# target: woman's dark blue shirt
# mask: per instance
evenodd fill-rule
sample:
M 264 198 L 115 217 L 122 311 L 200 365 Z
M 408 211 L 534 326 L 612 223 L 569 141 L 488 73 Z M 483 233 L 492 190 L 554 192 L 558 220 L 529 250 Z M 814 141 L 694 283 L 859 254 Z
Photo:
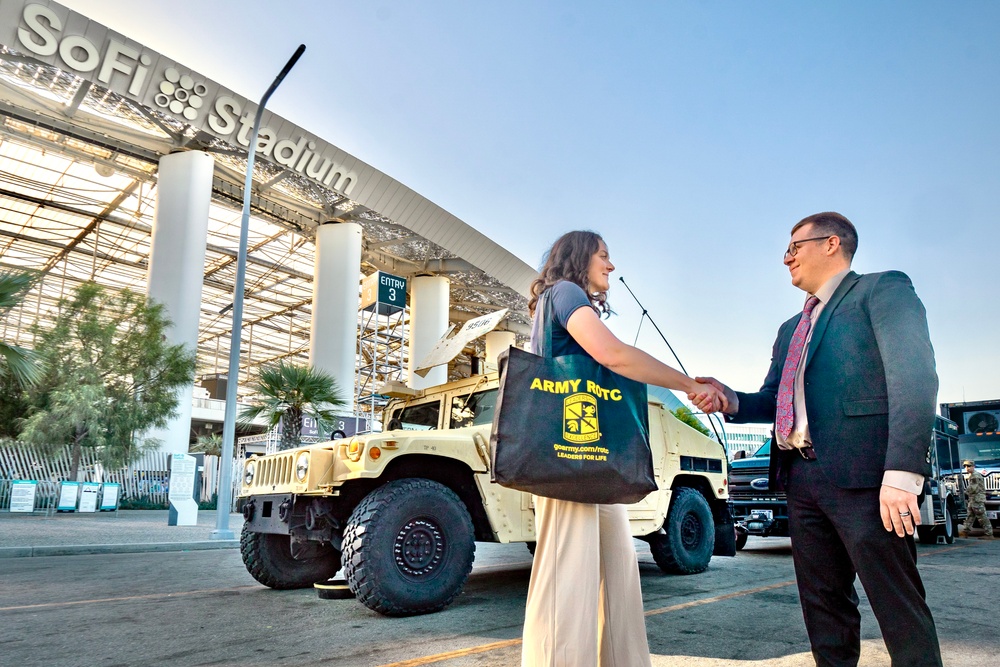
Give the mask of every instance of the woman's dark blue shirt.
M 566 281 L 559 281 L 543 293 L 543 297 L 551 300 L 552 357 L 574 354 L 590 356 L 571 336 L 566 327 L 569 318 L 579 307 L 592 307 L 591 302 L 584 290 L 576 284 Z M 531 351 L 536 354 L 541 354 L 540 322 L 545 313 L 543 299 L 540 299 L 536 306 L 531 338 Z

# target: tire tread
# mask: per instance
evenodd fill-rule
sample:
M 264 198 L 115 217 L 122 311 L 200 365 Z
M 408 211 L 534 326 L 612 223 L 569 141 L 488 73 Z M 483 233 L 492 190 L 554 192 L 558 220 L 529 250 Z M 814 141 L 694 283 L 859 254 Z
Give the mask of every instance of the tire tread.
M 471 571 L 473 558 L 461 565 L 460 584 L 443 600 L 436 603 L 420 606 L 402 605 L 381 594 L 375 580 L 378 570 L 370 561 L 385 556 L 377 553 L 370 557 L 366 542 L 370 525 L 380 519 L 387 510 L 406 503 L 409 496 L 422 489 L 431 490 L 440 493 L 463 509 L 461 513 L 464 520 L 463 530 L 471 539 L 474 534 L 471 518 L 459 497 L 450 489 L 439 483 L 424 478 L 409 478 L 394 481 L 378 488 L 363 499 L 354 510 L 346 528 L 343 541 L 344 566 L 344 576 L 358 600 L 374 611 L 390 616 L 413 615 L 431 613 L 446 608 L 461 591 Z
M 711 510 L 703 495 L 695 489 L 687 487 L 681 487 L 674 492 L 669 513 L 667 517 L 666 533 L 652 534 L 649 538 L 650 549 L 655 562 L 665 572 L 675 574 L 696 574 L 704 571 L 708 566 L 714 546 L 714 525 L 711 521 L 703 527 L 706 540 L 711 540 L 712 544 L 708 549 L 708 557 L 702 562 L 686 562 L 680 541 L 671 539 L 672 527 L 671 521 L 677 508 L 690 502 L 697 504 L 704 503 L 708 510 L 709 519 L 711 519 Z
M 240 536 L 240 550 L 243 561 L 248 571 L 255 580 L 264 585 L 277 590 L 285 590 L 310 587 L 315 583 L 330 579 L 340 568 L 339 552 L 333 550 L 333 556 L 328 559 L 322 557 L 301 561 L 293 561 L 289 552 L 287 563 L 275 563 L 276 538 L 291 539 L 284 536 L 252 532 L 245 523 Z M 290 572 L 282 566 L 292 562 L 297 572 Z

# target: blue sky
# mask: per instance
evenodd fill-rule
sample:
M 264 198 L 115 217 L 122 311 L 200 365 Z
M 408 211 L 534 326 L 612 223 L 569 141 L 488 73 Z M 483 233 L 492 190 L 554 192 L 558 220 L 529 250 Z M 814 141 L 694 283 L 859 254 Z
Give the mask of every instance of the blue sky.
M 756 389 L 766 373 L 776 327 L 801 307 L 803 299 L 780 262 L 791 225 L 808 214 L 831 209 L 847 215 L 859 228 L 860 246 L 853 267 L 862 273 L 896 268 L 909 273 L 927 308 L 941 383 L 939 402 L 1000 398 L 1000 182 L 1000 4 L 992 2 L 503 2 L 381 2 L 65 0 L 66 5 L 252 99 L 257 99 L 300 42 L 308 51 L 269 103 L 269 108 L 403 182 L 535 265 L 559 233 L 586 227 L 604 234 L 616 265 L 692 374 L 713 374 L 740 390 Z M 632 343 L 642 313 L 619 283 L 613 283 L 611 328 Z M 672 364 L 669 351 L 647 322 L 640 330 L 638 345 Z

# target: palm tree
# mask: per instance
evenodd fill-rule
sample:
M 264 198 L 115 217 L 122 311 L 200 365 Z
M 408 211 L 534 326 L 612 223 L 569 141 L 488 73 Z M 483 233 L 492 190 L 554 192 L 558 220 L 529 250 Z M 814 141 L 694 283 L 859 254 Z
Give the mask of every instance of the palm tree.
M 0 377 L 9 373 L 21 387 L 26 387 L 37 382 L 41 375 L 41 371 L 36 362 L 36 355 L 31 351 L 12 344 L 0 341 Z M 0 316 L 5 315 L 10 309 L 19 304 L 25 295 L 34 284 L 37 278 L 35 274 L 27 272 L 6 271 L 0 273 Z
M 329 433 L 334 425 L 336 416 L 333 409 L 347 404 L 340 391 L 334 378 L 325 372 L 306 366 L 298 366 L 281 361 L 276 365 L 261 367 L 256 387 L 257 399 L 242 408 L 238 418 L 240 425 L 251 425 L 256 418 L 263 416 L 271 429 L 281 423 L 283 427 L 280 446 L 281 451 L 300 446 L 302 420 L 305 415 L 315 419 L 321 432 Z
M 208 435 L 202 435 L 198 437 L 196 443 L 190 446 L 189 451 L 190 454 L 201 453 L 214 456 L 221 456 L 223 439 L 221 434 L 212 434 Z

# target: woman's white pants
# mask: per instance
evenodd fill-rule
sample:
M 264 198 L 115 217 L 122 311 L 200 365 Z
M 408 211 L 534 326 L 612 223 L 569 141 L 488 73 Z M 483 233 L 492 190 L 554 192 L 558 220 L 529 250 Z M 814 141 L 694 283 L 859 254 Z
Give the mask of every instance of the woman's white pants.
M 586 504 L 536 497 L 535 502 L 537 541 L 527 599 L 523 636 L 522 667 L 651 667 L 646 634 L 638 566 L 625 505 Z

